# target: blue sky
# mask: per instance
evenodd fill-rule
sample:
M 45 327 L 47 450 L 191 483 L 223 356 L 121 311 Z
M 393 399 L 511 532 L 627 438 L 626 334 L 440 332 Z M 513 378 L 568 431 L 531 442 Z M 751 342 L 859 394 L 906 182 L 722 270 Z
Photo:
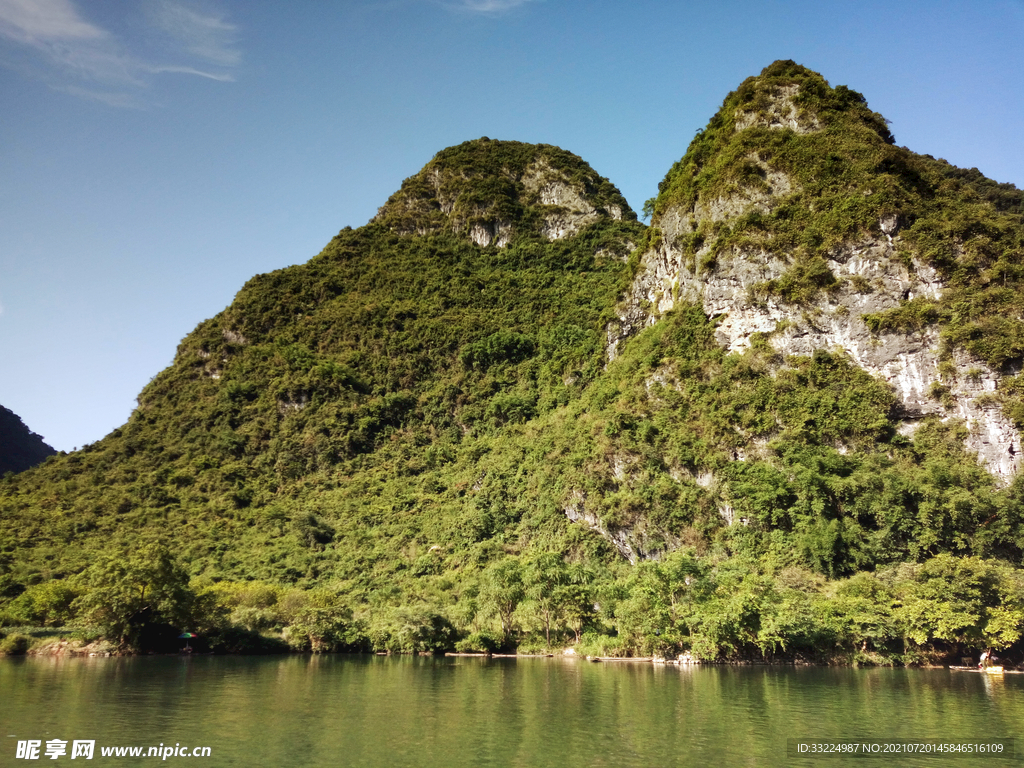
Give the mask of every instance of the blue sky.
M 889 119 L 898 143 L 1024 187 L 1023 125 L 1024 0 L 956 2 L 616 2 L 565 0 L 361 0 L 273 3 L 254 0 L 0 0 L 0 400 L 57 449 L 69 450 L 101 438 L 128 418 L 141 387 L 172 360 L 177 343 L 200 322 L 224 308 L 249 276 L 308 260 L 343 226 L 362 226 L 401 183 L 444 147 L 480 136 L 555 144 L 576 153 L 616 184 L 637 211 L 731 89 L 776 59 L 791 58 L 865 94 L 871 107 Z

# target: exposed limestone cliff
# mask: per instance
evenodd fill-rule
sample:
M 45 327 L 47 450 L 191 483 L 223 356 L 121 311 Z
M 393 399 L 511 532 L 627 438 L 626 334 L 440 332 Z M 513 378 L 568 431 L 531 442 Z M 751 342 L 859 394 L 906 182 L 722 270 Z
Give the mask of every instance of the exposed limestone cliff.
M 540 231 L 546 240 L 555 240 L 574 235 L 585 226 L 596 221 L 604 214 L 615 220 L 622 220 L 622 206 L 614 203 L 607 204 L 607 210 L 598 208 L 586 197 L 586 190 L 572 182 L 565 173 L 553 167 L 543 158 L 529 165 L 522 179 L 524 188 L 544 206 Z
M 906 429 L 912 431 L 917 420 L 929 414 L 963 419 L 970 429 L 969 446 L 992 472 L 1008 482 L 1020 468 L 1020 433 L 995 403 L 985 397 L 996 392 L 1000 374 L 960 350 L 954 354 L 952 370 L 940 371 L 938 330 L 932 327 L 913 333 L 871 333 L 862 316 L 899 306 L 900 301 L 923 295 L 938 298 L 945 286 L 934 269 L 916 262 L 906 264 L 896 256 L 897 241 L 867 239 L 836 248 L 825 261 L 838 279 L 836 288 L 807 306 L 793 306 L 773 297 L 757 298 L 757 287 L 784 274 L 790 263 L 779 255 L 763 251 L 736 250 L 719 255 L 714 273 L 702 274 L 688 267 L 674 240 L 666 237 L 660 246 L 643 254 L 640 271 L 625 299 L 617 322 L 610 325 L 608 355 L 613 358 L 621 339 L 654 322 L 679 301 L 699 302 L 709 316 L 720 318 L 717 339 L 732 352 L 749 348 L 753 334 L 769 334 L 772 346 L 785 355 L 809 355 L 818 349 L 845 352 L 862 368 L 888 381 L 898 393 L 902 406 L 899 415 Z
M 799 86 L 794 84 L 779 87 L 754 109 L 737 109 L 735 130 L 740 131 L 760 125 L 773 129 L 787 128 L 798 133 L 820 130 L 821 126 L 816 116 L 801 109 L 794 100 L 799 92 Z

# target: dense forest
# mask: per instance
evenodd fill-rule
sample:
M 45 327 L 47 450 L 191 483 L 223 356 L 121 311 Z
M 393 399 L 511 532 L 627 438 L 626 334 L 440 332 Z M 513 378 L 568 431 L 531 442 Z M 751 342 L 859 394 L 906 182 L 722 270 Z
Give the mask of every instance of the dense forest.
M 308 263 L 252 278 L 225 311 L 199 325 L 179 346 L 173 363 L 142 390 L 130 421 L 101 440 L 0 482 L 0 651 L 20 651 L 52 634 L 136 649 L 173 647 L 180 631 L 194 632 L 213 650 L 535 651 L 568 647 L 593 655 L 691 654 L 703 660 L 788 659 L 910 665 L 994 648 L 1013 656 L 1024 630 L 1024 481 L 995 478 L 964 444 L 971 425 L 937 412 L 907 433 L 894 389 L 833 348 L 786 357 L 762 334 L 741 352 L 730 352 L 715 339 L 719 318 L 686 299 L 608 352 L 608 329 L 670 213 L 766 187 L 765 163 L 799 182 L 779 206 L 733 219 L 695 217 L 685 248 L 709 275 L 716 255 L 742 245 L 791 254 L 792 269 L 761 289 L 800 318 L 840 281 L 823 265 L 830 248 L 878 233 L 879 219 L 899 218 L 898 244 L 909 268 L 925 263 L 943 276 L 941 297 L 909 297 L 896 309 L 863 318 L 877 335 L 938 329 L 943 360 L 965 353 L 1001 375 L 989 405 L 1024 425 L 1024 385 L 1016 375 L 1024 358 L 1024 193 L 895 145 L 886 123 L 858 93 L 790 62 L 777 62 L 734 92 L 665 177 L 640 222 L 614 186 L 575 155 L 555 147 L 481 138 L 442 151 L 395 193 L 365 227 L 343 230 Z M 797 127 L 747 125 L 746 115 L 769 115 L 779 92 L 794 94 Z M 938 378 L 934 398 L 951 397 Z

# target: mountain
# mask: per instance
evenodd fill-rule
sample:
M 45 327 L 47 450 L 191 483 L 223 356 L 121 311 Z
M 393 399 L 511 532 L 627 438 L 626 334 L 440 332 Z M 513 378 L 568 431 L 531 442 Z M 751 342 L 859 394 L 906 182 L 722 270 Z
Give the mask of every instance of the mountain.
M 0 475 L 10 472 L 21 472 L 42 462 L 47 458 L 55 454 L 55 450 L 44 442 L 42 437 L 30 431 L 20 418 L 7 408 L 0 406 Z
M 201 324 L 179 346 L 173 364 L 146 386 L 128 423 L 105 438 L 21 480 L 2 496 L 3 535 L 19 583 L 78 572 L 113 542 L 173 536 L 176 549 L 196 573 L 310 584 L 329 576 L 364 589 L 426 557 L 432 546 L 479 547 L 484 562 L 518 536 L 506 527 L 521 514 L 501 509 L 507 489 L 505 441 L 537 417 L 570 401 L 604 371 L 603 329 L 628 278 L 627 258 L 645 230 L 616 189 L 580 159 L 555 147 L 483 139 L 446 149 L 403 185 L 366 227 L 343 230 L 309 263 L 252 278 L 223 313 Z M 494 504 L 468 501 L 493 494 Z
M 819 76 L 789 62 L 779 62 L 739 87 L 661 184 L 653 222 L 660 239 L 641 256 L 642 268 L 610 333 L 609 354 L 634 330 L 650 324 L 680 301 L 699 303 L 710 317 L 722 318 L 715 336 L 731 352 L 746 350 L 758 334 L 783 355 L 810 355 L 816 350 L 838 350 L 862 369 L 891 383 L 898 398 L 899 432 L 910 435 L 929 414 L 964 421 L 969 429 L 967 445 L 1006 484 L 1020 469 L 1020 402 L 1016 394 L 1024 334 L 1018 289 L 1024 197 L 1020 190 L 895 146 L 884 119 L 869 110 L 863 96 L 842 86 L 830 90 Z
M 1019 190 L 900 147 L 862 95 L 791 62 L 777 62 L 739 85 L 662 181 L 644 227 L 614 186 L 578 157 L 555 147 L 481 138 L 442 151 L 395 193 L 365 227 L 343 230 L 308 263 L 252 278 L 227 308 L 181 341 L 173 363 L 145 388 L 128 423 L 99 442 L 0 483 L 0 586 L 7 597 L 7 621 L 98 621 L 125 640 L 131 627 L 111 620 L 111 583 L 164 584 L 167 608 L 134 611 L 172 623 L 285 631 L 297 647 L 443 648 L 544 647 L 569 640 L 600 654 L 690 651 L 704 658 L 801 653 L 872 662 L 908 663 L 985 645 L 1010 648 L 1024 632 L 1024 511 L 1018 470 L 1022 422 L 1024 196 Z

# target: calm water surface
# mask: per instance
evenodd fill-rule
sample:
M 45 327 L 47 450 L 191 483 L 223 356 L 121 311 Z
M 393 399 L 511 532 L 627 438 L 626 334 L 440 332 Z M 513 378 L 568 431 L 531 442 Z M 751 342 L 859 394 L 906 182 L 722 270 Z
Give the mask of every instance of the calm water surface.
M 218 766 L 445 766 L 643 766 L 961 766 L 1024 765 L 1024 760 L 964 758 L 795 759 L 787 755 L 787 738 L 865 738 L 944 739 L 1017 738 L 1024 726 L 1024 675 L 1001 678 L 942 670 L 834 669 L 774 667 L 657 667 L 649 664 L 603 663 L 556 659 L 398 658 L 329 656 L 279 657 L 165 657 L 69 659 L 36 658 L 0 659 L 0 765 L 65 765 L 69 756 L 37 763 L 14 759 L 18 739 L 96 739 L 95 764 L 156 765 L 158 758 L 101 758 L 99 746 L 181 744 L 212 747 L 209 758 L 168 757 L 166 763 Z

